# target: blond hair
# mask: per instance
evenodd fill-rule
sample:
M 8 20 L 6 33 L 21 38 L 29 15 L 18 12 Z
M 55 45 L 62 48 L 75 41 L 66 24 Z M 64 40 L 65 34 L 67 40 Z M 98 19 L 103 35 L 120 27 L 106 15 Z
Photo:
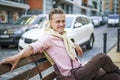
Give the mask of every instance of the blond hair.
M 55 8 L 51 10 L 49 14 L 49 20 L 51 20 L 53 15 L 56 14 L 64 14 L 64 11 L 60 8 Z

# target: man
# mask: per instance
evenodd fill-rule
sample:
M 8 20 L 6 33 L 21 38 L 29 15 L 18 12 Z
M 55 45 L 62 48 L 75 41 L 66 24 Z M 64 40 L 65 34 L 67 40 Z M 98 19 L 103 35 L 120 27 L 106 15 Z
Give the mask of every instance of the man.
M 31 55 L 39 52 L 40 53 L 44 52 L 45 53 L 49 55 L 49 57 L 54 61 L 49 61 L 53 64 L 54 63 L 56 64 L 59 71 L 60 71 L 60 75 L 65 76 L 71 76 L 71 69 L 75 69 L 74 72 L 75 80 L 120 80 L 119 69 L 116 65 L 114 65 L 111 59 L 106 55 L 102 53 L 96 55 L 85 65 L 80 64 L 80 61 L 79 61 L 75 52 L 74 50 L 75 48 L 78 54 L 78 55 L 82 56 L 83 53 L 81 47 L 75 44 L 74 44 L 67 38 L 66 33 L 64 29 L 65 25 L 65 15 L 63 11 L 59 8 L 56 8 L 52 10 L 49 15 L 49 20 L 50 26 L 45 29 L 43 37 L 36 42 L 31 44 L 27 47 L 24 49 L 19 53 L 13 56 L 7 58 L 1 61 L 0 64 L 11 64 L 12 66 L 11 71 L 15 68 L 18 63 L 20 59 L 27 57 Z M 61 80 L 63 80 L 62 78 Z M 67 78 L 66 80 L 68 80 Z M 71 78 L 70 80 L 72 80 Z

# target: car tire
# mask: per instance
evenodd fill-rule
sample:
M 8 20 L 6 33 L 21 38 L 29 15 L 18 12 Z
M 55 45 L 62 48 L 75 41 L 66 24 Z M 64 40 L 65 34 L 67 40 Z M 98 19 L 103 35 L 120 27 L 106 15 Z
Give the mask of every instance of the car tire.
M 94 42 L 94 37 L 95 36 L 91 35 L 90 39 L 86 45 L 86 49 L 88 49 L 88 50 L 93 48 Z

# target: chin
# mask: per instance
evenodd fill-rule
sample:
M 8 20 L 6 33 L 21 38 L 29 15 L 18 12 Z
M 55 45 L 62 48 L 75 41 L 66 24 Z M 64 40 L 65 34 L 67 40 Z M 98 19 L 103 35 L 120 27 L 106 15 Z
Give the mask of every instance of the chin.
M 60 34 L 63 34 L 65 32 L 63 31 L 59 31 Z

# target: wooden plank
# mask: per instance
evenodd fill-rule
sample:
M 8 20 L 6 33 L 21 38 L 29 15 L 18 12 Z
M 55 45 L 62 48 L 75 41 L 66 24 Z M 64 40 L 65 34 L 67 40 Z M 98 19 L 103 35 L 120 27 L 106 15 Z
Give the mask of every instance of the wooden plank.
M 45 70 L 51 66 L 53 66 L 47 61 L 45 61 L 41 63 L 35 67 L 24 72 L 17 75 L 10 79 L 11 80 L 27 80 L 34 76 L 35 75 L 39 73 L 40 73 Z
M 25 65 L 30 63 L 33 62 L 40 60 L 38 61 L 40 62 L 37 62 L 35 67 L 32 68 L 22 72 L 23 73 L 18 73 L 20 74 L 13 76 L 15 77 L 13 77 L 8 80 L 27 80 L 34 76 L 38 74 L 41 74 L 41 72 L 47 69 L 52 66 L 48 60 L 47 61 L 43 53 L 39 53 L 41 54 L 36 54 L 26 58 L 22 59 L 21 59 L 16 68 L 18 68 Z M 1 64 L 0 67 L 0 75 L 10 71 L 11 65 L 7 64 L 3 64 L 5 65 Z M 45 76 L 42 80 L 53 80 L 55 77 L 55 73 L 53 72 Z
M 43 78 L 42 80 L 51 80 L 55 79 L 56 75 L 55 76 L 55 72 L 53 72 Z
M 17 68 L 18 68 L 29 63 L 36 61 L 40 59 L 45 58 L 44 54 L 43 53 L 39 53 L 34 55 L 33 55 L 27 58 L 25 58 L 21 60 L 20 61 L 16 67 Z M 1 64 L 0 67 L 0 75 L 10 71 L 11 65 L 7 65 L 9 64 L 5 65 L 7 64 Z

